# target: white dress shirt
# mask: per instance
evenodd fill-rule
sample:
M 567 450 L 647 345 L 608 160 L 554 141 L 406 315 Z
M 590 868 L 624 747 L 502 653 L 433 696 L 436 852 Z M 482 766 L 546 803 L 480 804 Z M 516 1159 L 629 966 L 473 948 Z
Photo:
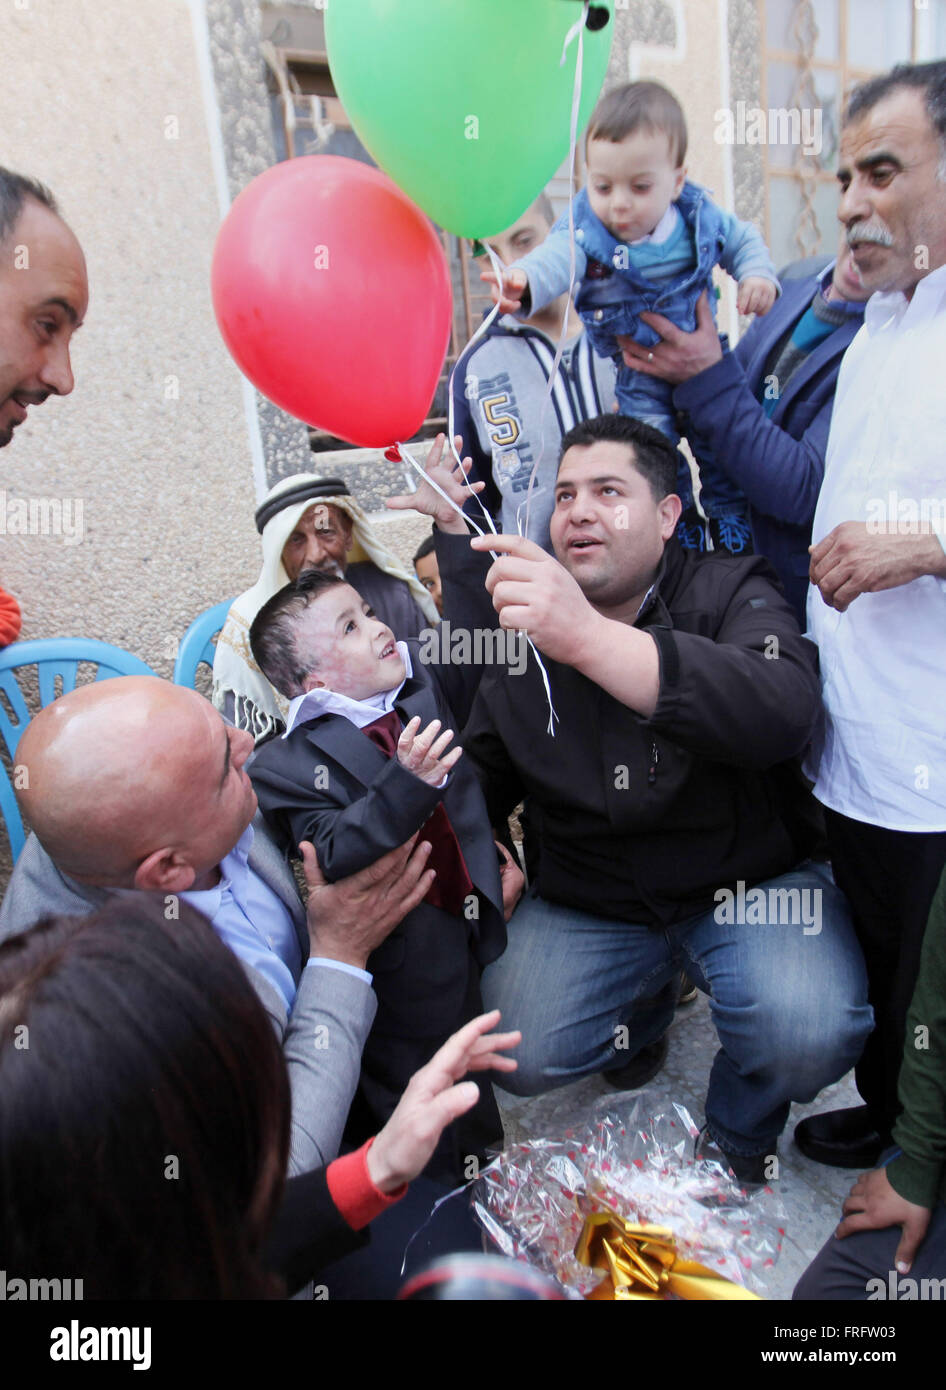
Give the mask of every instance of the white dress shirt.
M 359 701 L 325 687 L 319 687 L 292 699 L 287 713 L 286 728 L 281 738 L 287 739 L 297 725 L 328 714 L 337 714 L 346 718 L 359 729 L 363 729 L 392 711 L 404 685 L 414 674 L 409 649 L 406 643 L 399 641 L 395 644 L 405 666 L 405 678 L 396 687 Z M 437 786 L 445 787 L 449 781 L 449 772 Z
M 807 770 L 815 780 L 815 794 L 823 804 L 853 819 L 899 831 L 946 832 L 946 580 L 927 574 L 906 585 L 857 597 L 843 614 L 827 605 L 815 585 L 808 592 L 808 634 L 818 643 L 826 718 L 823 747 L 811 753 Z M 845 354 L 839 375 L 826 456 L 825 477 L 815 512 L 812 540 L 815 546 L 842 521 L 857 521 L 879 526 L 916 516 L 929 520 L 945 549 L 943 517 L 946 506 L 946 265 L 921 278 L 909 302 L 901 292 L 874 294 L 866 306 L 864 323 Z

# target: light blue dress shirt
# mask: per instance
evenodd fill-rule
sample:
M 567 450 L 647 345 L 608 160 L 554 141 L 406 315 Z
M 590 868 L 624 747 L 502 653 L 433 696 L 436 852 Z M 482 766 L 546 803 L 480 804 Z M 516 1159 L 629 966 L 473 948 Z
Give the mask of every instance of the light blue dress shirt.
M 300 943 L 291 914 L 280 896 L 247 864 L 255 832 L 250 824 L 232 851 L 220 862 L 220 882 L 210 889 L 187 891 L 180 896 L 207 917 L 220 939 L 248 966 L 256 970 L 276 988 L 291 1012 L 302 967 Z M 312 956 L 305 965 L 334 968 L 356 975 L 371 984 L 372 975 L 350 964 Z

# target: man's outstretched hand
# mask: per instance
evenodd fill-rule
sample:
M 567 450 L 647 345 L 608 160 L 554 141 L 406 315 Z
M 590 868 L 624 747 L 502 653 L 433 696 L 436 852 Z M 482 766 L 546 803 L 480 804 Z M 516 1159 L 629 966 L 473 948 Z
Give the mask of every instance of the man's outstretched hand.
M 331 884 L 324 879 L 312 844 L 306 840 L 299 845 L 308 890 L 307 917 L 311 955 L 337 960 L 363 968 L 369 956 L 407 914 L 422 901 L 434 881 L 435 872 L 425 867 L 432 848 L 427 840 L 417 844 L 416 833 L 408 842 L 383 856 L 367 868 Z
M 375 1186 L 384 1193 L 391 1193 L 418 1175 L 428 1163 L 446 1126 L 473 1107 L 479 1096 L 479 1087 L 473 1082 L 462 1082 L 461 1078 L 469 1071 L 490 1070 L 512 1072 L 518 1064 L 502 1053 L 522 1041 L 520 1031 L 494 1035 L 488 1031 L 500 1021 L 499 1009 L 471 1021 L 451 1037 L 427 1064 L 414 1074 L 390 1119 L 376 1137 L 367 1155 L 368 1172 Z
M 503 628 L 526 631 L 537 648 L 552 659 L 570 665 L 577 665 L 600 624 L 599 616 L 586 599 L 577 582 L 559 562 L 534 542 L 523 537 L 510 535 L 490 535 L 472 538 L 471 545 L 476 550 L 497 552 L 499 557 L 491 566 L 485 581 Z

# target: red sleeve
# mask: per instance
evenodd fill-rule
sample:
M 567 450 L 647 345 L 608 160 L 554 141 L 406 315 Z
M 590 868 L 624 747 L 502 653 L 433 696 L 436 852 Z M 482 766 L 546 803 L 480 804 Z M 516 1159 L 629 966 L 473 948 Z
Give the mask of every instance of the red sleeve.
M 374 1185 L 368 1172 L 367 1153 L 375 1139 L 371 1138 L 359 1149 L 332 1162 L 326 1171 L 328 1189 L 334 1204 L 348 1225 L 355 1230 L 359 1230 L 400 1199 L 408 1191 L 406 1182 L 393 1194 L 384 1194 Z

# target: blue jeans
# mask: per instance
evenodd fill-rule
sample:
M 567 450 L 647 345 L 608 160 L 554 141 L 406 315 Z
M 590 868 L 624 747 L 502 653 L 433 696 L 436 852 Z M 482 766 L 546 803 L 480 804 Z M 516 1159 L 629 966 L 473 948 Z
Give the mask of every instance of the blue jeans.
M 672 400 L 673 387 L 671 383 L 651 377 L 627 367 L 621 358 L 616 357 L 616 396 L 619 413 L 637 419 L 662 432 L 675 447 L 679 442 L 680 436 Z M 688 441 L 698 463 L 701 487 L 700 503 L 705 515 L 711 518 L 733 515 L 748 516 L 748 502 L 742 490 L 718 464 L 708 438 L 690 427 Z M 694 503 L 689 465 L 681 454 L 678 469 L 678 491 L 685 510 Z
M 502 1028 L 523 1030 L 516 1072 L 502 1078 L 501 1085 L 519 1095 L 536 1095 L 590 1074 L 621 1068 L 639 1049 L 659 1039 L 672 1021 L 681 969 L 709 997 L 720 1046 L 713 1065 L 705 1109 L 710 1136 L 727 1151 L 743 1155 L 773 1153 L 792 1101 L 808 1102 L 855 1064 L 873 1024 L 864 965 L 844 898 L 825 866 L 810 862 L 759 887 L 766 897 L 765 924 L 755 924 L 755 911 L 719 907 L 664 930 L 593 916 L 545 901 L 532 888 L 510 920 L 507 952 L 486 970 L 482 983 L 484 1006 L 503 1010 Z M 774 893 L 778 889 L 799 889 L 799 907 L 819 905 L 818 927 L 804 925 Z M 751 923 L 727 923 L 726 916 L 754 918 Z

